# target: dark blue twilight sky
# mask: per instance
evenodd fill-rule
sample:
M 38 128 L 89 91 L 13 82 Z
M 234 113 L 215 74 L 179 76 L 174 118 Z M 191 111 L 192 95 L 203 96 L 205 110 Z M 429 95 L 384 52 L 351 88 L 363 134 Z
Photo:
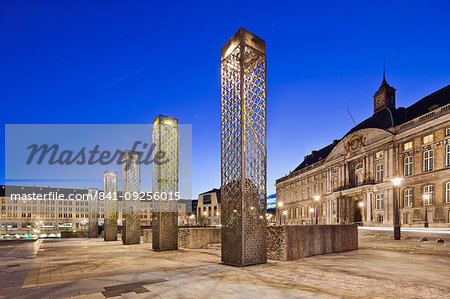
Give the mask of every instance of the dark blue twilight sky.
M 204 2 L 184 1 L 119 1 L 2 1 L 0 5 L 0 72 L 1 125 L 8 123 L 149 123 L 160 113 L 179 118 L 182 123 L 193 124 L 193 198 L 199 193 L 220 185 L 220 112 L 219 67 L 221 46 L 242 26 L 266 40 L 268 63 L 267 83 L 268 91 L 268 194 L 273 193 L 275 180 L 297 166 L 306 154 L 342 137 L 353 125 L 346 109 L 350 110 L 358 123 L 373 113 L 373 95 L 381 83 L 383 52 L 386 51 L 387 81 L 397 89 L 397 106 L 406 106 L 450 83 L 450 1 L 266 1 L 209 1 Z M 4 169 L 4 129 L 1 131 L 0 169 Z M 4 183 L 4 173 L 0 171 L 0 183 Z

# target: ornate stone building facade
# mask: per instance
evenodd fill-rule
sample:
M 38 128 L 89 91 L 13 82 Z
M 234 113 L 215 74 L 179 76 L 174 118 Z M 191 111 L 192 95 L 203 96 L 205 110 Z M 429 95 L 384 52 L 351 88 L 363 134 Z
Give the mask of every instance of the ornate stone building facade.
M 428 223 L 430 227 L 450 227 L 450 85 L 431 94 L 406 108 L 395 108 L 395 90 L 384 80 L 374 96 L 374 114 L 353 128 L 340 140 L 336 140 L 329 145 L 306 156 L 301 164 L 288 175 L 276 180 L 277 200 L 277 223 L 282 224 L 309 224 L 314 223 L 325 224 L 358 222 L 371 226 L 393 226 L 393 205 L 394 191 L 399 195 L 400 220 L 401 226 L 423 226 Z M 395 188 L 391 180 L 395 177 L 404 178 L 400 186 Z

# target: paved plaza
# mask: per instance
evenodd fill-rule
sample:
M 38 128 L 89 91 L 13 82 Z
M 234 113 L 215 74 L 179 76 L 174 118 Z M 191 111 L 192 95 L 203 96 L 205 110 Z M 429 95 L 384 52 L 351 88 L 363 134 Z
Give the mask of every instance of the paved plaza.
M 32 242 L 0 242 L 0 297 L 15 298 L 150 298 L 158 297 L 173 298 L 288 298 L 295 297 L 334 298 L 338 297 L 357 298 L 365 297 L 390 298 L 450 298 L 450 248 L 447 243 L 437 244 L 432 240 L 423 243 L 413 239 L 397 241 L 390 240 L 386 236 L 360 235 L 360 249 L 355 251 L 311 257 L 289 262 L 270 261 L 266 264 L 247 267 L 232 267 L 221 264 L 219 245 L 207 249 L 154 252 L 148 242 L 137 245 L 122 245 L 121 241 L 105 242 L 101 239 L 49 239 Z

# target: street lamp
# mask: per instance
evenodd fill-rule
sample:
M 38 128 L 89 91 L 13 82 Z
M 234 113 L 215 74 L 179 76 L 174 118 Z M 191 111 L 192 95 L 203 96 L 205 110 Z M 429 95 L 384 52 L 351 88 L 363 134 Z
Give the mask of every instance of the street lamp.
M 425 218 L 424 227 L 428 227 L 428 218 L 427 207 L 429 202 L 430 196 L 430 194 L 425 194 L 423 195 L 425 210 Z
M 286 219 L 287 217 L 288 211 L 286 210 L 284 210 L 283 212 L 283 216 L 284 214 Z
M 393 221 L 394 223 L 394 239 L 396 240 L 400 240 L 401 236 L 400 228 L 399 215 L 399 194 L 398 196 L 399 190 L 399 186 L 401 182 L 404 179 L 397 177 L 391 180 L 394 185 L 393 199 L 394 217 Z
M 364 219 L 363 214 L 364 216 L 364 209 L 363 211 L 365 204 L 363 201 L 360 201 L 358 205 L 359 205 L 360 209 L 361 217 L 361 225 L 363 225 L 363 221 Z
M 279 216 L 280 223 L 278 224 L 282 225 L 282 219 L 283 215 L 282 217 L 281 212 L 279 214 L 277 209 L 277 213 Z M 277 205 L 280 209 L 280 212 L 283 205 L 283 202 L 278 202 Z
M 318 212 L 319 208 L 317 203 L 319 202 L 320 198 L 320 197 L 321 196 L 317 195 L 313 197 L 315 198 L 314 199 L 316 203 L 315 215 L 316 221 L 316 225 L 318 225 Z
M 311 215 L 315 210 L 315 209 L 311 207 L 309 210 Z M 311 225 L 313 221 L 311 219 Z M 311 218 L 312 218 L 312 217 L 311 216 Z

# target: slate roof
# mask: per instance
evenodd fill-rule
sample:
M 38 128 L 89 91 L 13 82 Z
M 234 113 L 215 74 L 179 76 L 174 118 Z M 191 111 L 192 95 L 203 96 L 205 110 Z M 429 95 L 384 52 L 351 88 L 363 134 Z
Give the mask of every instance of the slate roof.
M 401 107 L 394 109 L 387 108 L 374 114 L 354 127 L 344 135 L 344 137 L 356 131 L 367 128 L 373 128 L 386 129 L 400 125 L 409 121 L 417 117 L 425 114 L 432 110 L 446 105 L 450 103 L 450 85 L 447 86 L 425 97 L 408 107 L 407 108 Z M 337 144 L 339 140 L 335 140 L 334 142 L 319 150 L 315 151 L 309 155 L 293 170 L 294 172 L 304 168 L 326 158 Z M 382 85 L 387 84 L 383 81 Z
M 218 203 L 221 203 L 221 189 L 214 188 L 210 190 L 202 193 L 198 195 L 202 195 L 212 193 L 218 193 L 216 194 Z

